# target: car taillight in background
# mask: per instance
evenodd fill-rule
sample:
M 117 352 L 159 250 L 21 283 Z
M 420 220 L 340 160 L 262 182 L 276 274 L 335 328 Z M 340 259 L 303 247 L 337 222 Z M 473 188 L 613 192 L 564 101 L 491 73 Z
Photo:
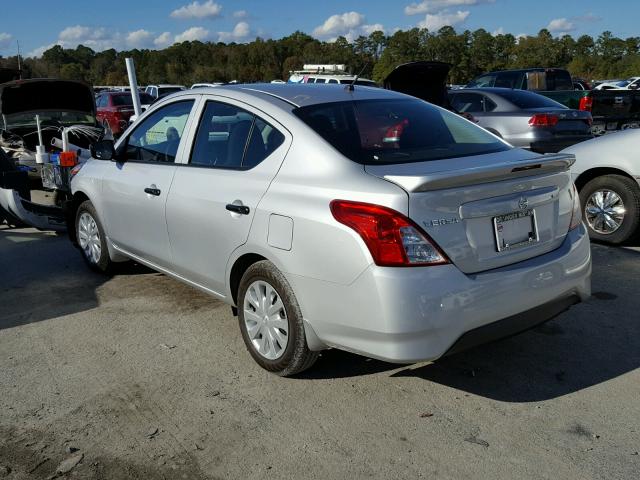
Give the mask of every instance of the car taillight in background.
M 399 123 L 388 128 L 383 139 L 383 143 L 392 143 L 399 142 L 402 135 L 404 129 L 410 122 L 406 119 L 405 119 Z
M 589 96 L 585 96 L 580 99 L 579 106 L 579 110 L 591 112 L 592 111 L 593 103 L 593 98 Z
M 558 124 L 559 118 L 557 115 L 551 114 L 536 114 L 530 118 L 528 124 L 533 127 L 546 127 L 555 126 Z
M 367 246 L 377 266 L 397 266 L 395 267 L 438 265 L 449 263 L 449 261 L 430 238 L 412 221 L 400 213 L 387 207 L 365 203 L 342 200 L 333 200 L 330 205 L 331 212 L 337 221 L 355 230 L 361 237 Z

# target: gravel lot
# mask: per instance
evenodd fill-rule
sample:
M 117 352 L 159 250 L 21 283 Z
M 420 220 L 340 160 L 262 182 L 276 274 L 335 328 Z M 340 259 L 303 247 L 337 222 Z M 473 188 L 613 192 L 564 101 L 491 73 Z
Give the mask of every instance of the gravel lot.
M 102 479 L 327 478 L 638 479 L 640 464 L 640 248 L 612 248 L 594 244 L 593 298 L 536 330 L 430 364 L 399 367 L 337 351 L 325 352 L 313 369 L 296 379 L 282 379 L 260 370 L 247 353 L 229 308 L 193 289 L 157 273 L 133 265 L 111 279 L 89 272 L 64 235 L 0 227 L 0 479 L 69 477 Z

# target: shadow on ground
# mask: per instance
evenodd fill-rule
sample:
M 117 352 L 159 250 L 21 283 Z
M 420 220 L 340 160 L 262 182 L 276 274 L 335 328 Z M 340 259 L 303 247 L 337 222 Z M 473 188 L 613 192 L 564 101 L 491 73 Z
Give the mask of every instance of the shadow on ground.
M 640 251 L 594 245 L 592 250 L 594 257 L 593 297 L 588 301 L 576 306 L 556 319 L 523 334 L 441 359 L 434 363 L 417 367 L 411 365 L 389 375 L 395 378 L 417 378 L 433 382 L 473 394 L 505 402 L 532 402 L 548 400 L 600 384 L 636 369 L 640 366 L 640 300 L 636 290 L 640 280 Z M 338 351 L 327 351 L 313 368 L 304 374 L 302 378 L 319 379 L 367 375 L 398 369 L 398 366 Z
M 88 310 L 99 306 L 95 290 L 108 280 L 107 276 L 92 272 L 86 265 L 65 234 L 58 234 L 30 229 L 15 229 L 0 225 L 0 329 L 9 328 Z M 122 273 L 131 274 L 150 272 L 143 267 L 131 264 L 122 267 Z

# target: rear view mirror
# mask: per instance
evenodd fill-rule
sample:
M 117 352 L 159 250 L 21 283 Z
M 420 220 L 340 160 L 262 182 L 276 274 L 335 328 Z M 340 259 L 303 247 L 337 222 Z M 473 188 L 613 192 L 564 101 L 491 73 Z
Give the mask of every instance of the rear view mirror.
M 110 160 L 115 159 L 116 155 L 114 144 L 113 140 L 102 140 L 92 144 L 90 147 L 91 157 L 102 160 Z

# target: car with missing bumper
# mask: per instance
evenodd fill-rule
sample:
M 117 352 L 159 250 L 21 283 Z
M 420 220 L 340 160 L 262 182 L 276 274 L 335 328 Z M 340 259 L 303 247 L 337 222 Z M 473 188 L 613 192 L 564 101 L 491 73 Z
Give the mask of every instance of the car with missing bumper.
M 155 104 L 114 144 L 106 140 L 93 145 L 93 156 L 72 179 L 74 216 L 70 231 L 89 267 L 107 272 L 115 263 L 132 259 L 200 289 L 233 306 L 247 349 L 260 366 L 279 375 L 292 375 L 311 366 L 322 349 L 337 348 L 400 364 L 434 359 L 473 345 L 524 330 L 551 318 L 590 295 L 591 258 L 589 240 L 569 170 L 574 159 L 570 154 L 542 155 L 515 148 L 458 115 L 408 95 L 376 88 L 308 85 L 251 84 L 179 92 Z

